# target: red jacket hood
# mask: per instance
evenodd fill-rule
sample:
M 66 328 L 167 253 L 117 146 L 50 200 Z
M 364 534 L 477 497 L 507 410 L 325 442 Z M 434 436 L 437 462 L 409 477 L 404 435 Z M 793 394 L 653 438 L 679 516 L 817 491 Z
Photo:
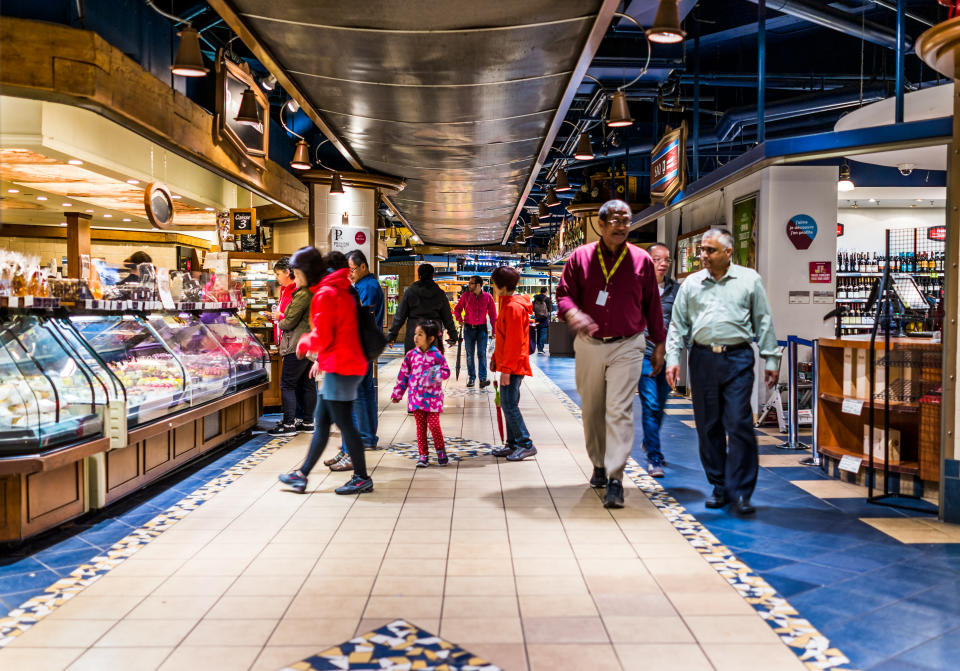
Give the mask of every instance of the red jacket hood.
M 525 309 L 528 314 L 532 314 L 533 310 L 532 303 L 528 296 L 520 294 L 515 294 L 511 296 L 503 296 L 500 300 L 501 309 L 509 304 L 514 303 L 519 305 Z
M 322 279 L 317 287 L 331 286 L 337 289 L 345 290 L 350 288 L 352 284 L 349 278 L 349 268 L 343 268 L 332 272 Z

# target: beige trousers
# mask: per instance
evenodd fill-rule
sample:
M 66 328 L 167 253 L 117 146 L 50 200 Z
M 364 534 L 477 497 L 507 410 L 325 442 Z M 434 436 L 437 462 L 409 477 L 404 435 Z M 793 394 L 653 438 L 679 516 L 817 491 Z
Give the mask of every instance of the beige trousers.
M 609 478 L 622 479 L 626 462 L 630 455 L 634 440 L 634 424 L 633 403 L 642 371 L 645 348 L 645 337 L 641 334 L 611 343 L 604 343 L 580 334 L 574 341 L 576 384 L 581 400 L 586 449 L 594 467 L 604 467 Z

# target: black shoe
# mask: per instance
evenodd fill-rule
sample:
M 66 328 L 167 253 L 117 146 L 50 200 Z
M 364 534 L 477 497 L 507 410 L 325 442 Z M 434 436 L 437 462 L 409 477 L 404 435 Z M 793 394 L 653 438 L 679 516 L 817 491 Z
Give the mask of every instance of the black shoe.
M 607 477 L 604 467 L 594 467 L 592 476 L 590 482 L 591 487 L 598 488 L 607 486 Z
M 753 515 L 756 511 L 755 507 L 751 504 L 749 496 L 739 496 L 734 501 L 731 507 L 731 511 L 738 515 Z
M 298 433 L 313 433 L 315 428 L 313 421 L 308 422 L 303 420 L 297 420 L 295 423 L 295 427 Z
M 479 384 L 479 386 L 481 389 L 485 388 L 490 385 L 490 381 L 488 380 L 481 380 Z
M 280 482 L 290 487 L 295 491 L 302 493 L 304 492 L 307 485 L 307 478 L 298 471 L 294 471 L 290 473 L 281 474 L 278 478 Z
M 285 424 L 281 421 L 273 428 L 268 431 L 269 435 L 277 437 L 298 435 L 298 431 L 295 424 Z
M 521 461 L 526 458 L 537 454 L 537 449 L 532 445 L 529 447 L 524 448 L 520 447 L 516 448 L 517 449 L 505 458 L 509 461 Z
M 355 474 L 345 485 L 335 489 L 335 493 L 343 495 L 350 494 L 359 494 L 373 491 L 373 480 L 369 477 L 364 478 Z
M 466 388 L 471 388 L 475 386 L 475 380 L 473 379 L 469 379 L 466 384 Z
M 719 487 L 715 487 L 711 496 L 706 499 L 705 506 L 712 509 L 721 508 L 729 503 L 729 499 L 725 491 Z
M 504 446 L 498 447 L 492 449 L 490 455 L 497 457 L 506 457 L 511 454 L 517 449 L 513 446 L 505 445 Z
M 610 479 L 607 484 L 606 493 L 603 504 L 605 508 L 623 508 L 624 504 L 623 489 L 621 481 L 616 479 Z

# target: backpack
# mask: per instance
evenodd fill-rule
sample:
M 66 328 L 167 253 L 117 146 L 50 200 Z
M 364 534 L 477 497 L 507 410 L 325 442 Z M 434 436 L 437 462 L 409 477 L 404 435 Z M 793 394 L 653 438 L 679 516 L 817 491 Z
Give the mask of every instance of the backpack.
M 536 319 L 547 319 L 549 316 L 549 312 L 546 300 L 533 300 L 533 313 Z
M 368 361 L 375 361 L 385 349 L 387 342 L 386 336 L 377 325 L 373 313 L 361 303 L 359 295 L 355 288 L 351 286 L 351 292 L 355 301 L 357 312 L 358 331 L 361 347 L 365 356 Z

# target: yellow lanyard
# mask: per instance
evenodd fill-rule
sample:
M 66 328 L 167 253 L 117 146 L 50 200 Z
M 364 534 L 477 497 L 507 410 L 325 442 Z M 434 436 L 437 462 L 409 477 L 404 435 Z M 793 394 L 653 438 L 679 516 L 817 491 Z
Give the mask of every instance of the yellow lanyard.
M 627 243 L 624 243 L 624 247 L 619 257 L 609 273 L 607 271 L 605 262 L 602 254 L 601 247 L 602 243 L 598 242 L 597 249 L 602 272 L 605 278 L 605 283 L 608 285 L 611 278 L 615 273 L 627 253 Z

